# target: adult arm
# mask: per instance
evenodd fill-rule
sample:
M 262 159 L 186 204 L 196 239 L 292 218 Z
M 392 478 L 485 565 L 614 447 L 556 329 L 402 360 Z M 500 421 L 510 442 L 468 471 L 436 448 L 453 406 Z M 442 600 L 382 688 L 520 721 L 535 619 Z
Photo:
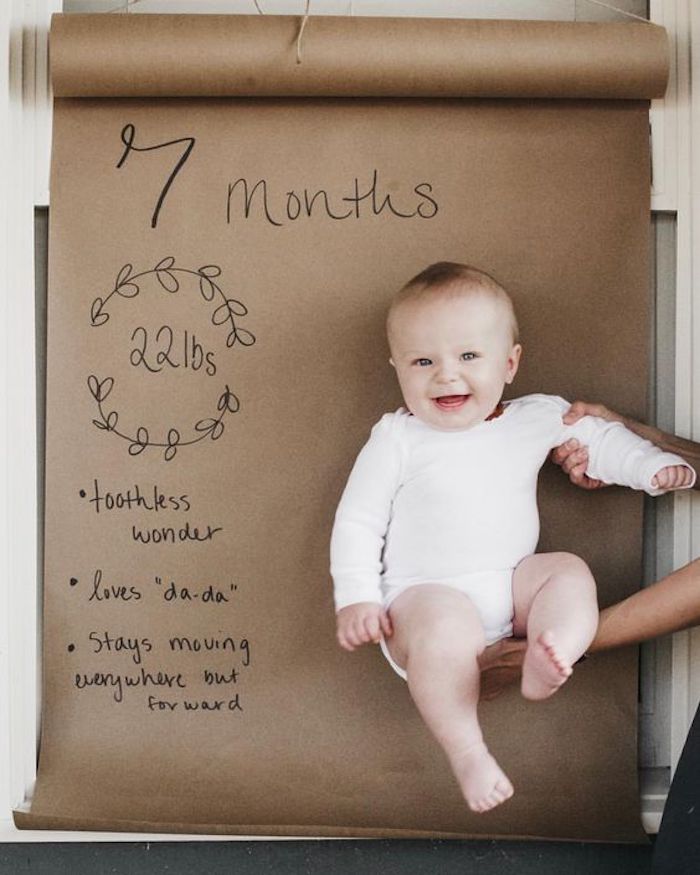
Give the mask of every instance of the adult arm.
M 601 611 L 596 635 L 589 649 L 589 653 L 601 652 L 619 647 L 641 643 L 656 637 L 700 625 L 700 559 L 696 559 L 652 585 L 641 589 L 622 601 Z M 486 648 L 479 658 L 481 669 L 481 698 L 488 701 L 498 696 L 510 685 L 519 681 L 527 643 L 525 639 L 508 638 L 500 641 Z
M 589 652 L 603 651 L 632 644 L 638 644 L 653 638 L 700 624 L 700 557 L 670 574 L 659 581 L 634 593 L 626 599 L 603 610 L 600 615 L 598 630 Z
M 589 649 L 592 653 L 640 643 L 649 639 L 700 624 L 700 559 L 696 559 L 650 586 L 639 590 L 624 600 L 601 611 L 597 633 Z M 564 417 L 565 424 L 573 424 L 586 415 L 596 416 L 611 422 L 620 422 L 639 436 L 656 444 L 663 450 L 682 456 L 696 471 L 700 471 L 700 444 L 675 436 L 620 415 L 603 406 L 578 401 Z M 519 681 L 526 640 L 510 638 L 487 647 L 481 656 L 481 697 L 487 700 L 494 698 L 511 684 Z M 561 465 L 574 483 L 588 489 L 606 485 L 585 475 L 588 459 L 587 448 L 563 445 L 552 452 L 553 461 Z M 694 488 L 700 488 L 697 478 Z

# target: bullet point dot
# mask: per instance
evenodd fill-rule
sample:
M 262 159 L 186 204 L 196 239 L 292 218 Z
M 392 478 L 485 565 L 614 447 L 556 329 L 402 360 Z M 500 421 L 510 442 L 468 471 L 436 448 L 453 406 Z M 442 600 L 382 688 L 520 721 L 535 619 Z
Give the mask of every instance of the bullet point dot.
M 86 498 L 86 494 L 85 490 L 81 489 L 79 493 L 80 497 L 84 498 L 85 496 Z
M 75 645 L 71 643 L 72 644 L 69 644 L 67 649 L 69 653 L 70 652 L 73 652 L 75 649 Z
M 73 586 L 77 585 L 78 581 L 78 579 L 74 577 L 70 578 L 70 585 Z

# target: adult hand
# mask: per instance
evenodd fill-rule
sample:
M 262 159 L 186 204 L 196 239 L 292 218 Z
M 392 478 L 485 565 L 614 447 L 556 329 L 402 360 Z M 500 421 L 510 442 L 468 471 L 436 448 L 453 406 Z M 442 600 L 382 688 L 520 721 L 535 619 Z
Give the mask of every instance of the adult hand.
M 551 451 L 550 458 L 554 463 L 561 466 L 573 484 L 588 490 L 593 490 L 609 485 L 602 481 L 588 476 L 586 470 L 589 461 L 587 448 L 581 445 L 577 440 L 573 438 Z M 596 416 L 607 421 L 623 421 L 623 417 L 601 404 L 597 404 L 580 401 L 575 401 L 563 418 L 563 422 L 567 425 L 572 425 L 586 415 Z
M 560 465 L 573 484 L 587 490 L 597 489 L 609 485 L 598 479 L 589 477 L 586 473 L 589 459 L 587 448 L 580 445 L 576 439 L 571 439 L 551 451 L 550 458 L 555 464 Z
M 511 685 L 519 681 L 521 677 L 521 670 L 527 643 L 526 639 L 506 638 L 486 647 L 478 659 L 481 672 L 480 683 L 480 698 L 487 701 L 495 698 Z
M 624 422 L 624 417 L 601 404 L 596 403 L 592 403 L 576 400 L 571 406 L 568 412 L 564 415 L 563 420 L 566 425 L 571 425 L 577 422 L 584 416 L 588 415 L 597 417 L 611 422 L 615 421 Z

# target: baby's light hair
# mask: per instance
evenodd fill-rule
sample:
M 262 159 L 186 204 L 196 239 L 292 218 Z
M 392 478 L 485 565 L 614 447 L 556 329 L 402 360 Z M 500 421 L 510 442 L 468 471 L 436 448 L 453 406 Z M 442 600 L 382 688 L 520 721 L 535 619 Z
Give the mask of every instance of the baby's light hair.
M 513 344 L 518 343 L 519 335 L 518 325 L 512 300 L 501 284 L 486 272 L 465 264 L 444 261 L 432 264 L 415 276 L 399 290 L 391 302 L 387 317 L 387 334 L 391 333 L 391 316 L 402 304 L 413 301 L 437 299 L 441 297 L 458 297 L 463 295 L 482 294 L 501 304 L 505 307 L 509 322 Z

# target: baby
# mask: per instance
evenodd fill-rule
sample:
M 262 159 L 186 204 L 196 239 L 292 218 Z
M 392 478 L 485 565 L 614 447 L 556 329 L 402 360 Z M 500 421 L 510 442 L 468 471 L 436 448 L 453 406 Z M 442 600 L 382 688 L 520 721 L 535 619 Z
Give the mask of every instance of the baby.
M 656 494 L 692 485 L 696 474 L 680 457 L 663 452 L 618 424 L 587 416 L 571 427 L 561 421 L 570 405 L 556 396 L 532 395 L 502 403 L 503 389 L 515 378 L 521 353 L 513 304 L 504 289 L 488 274 L 461 264 L 438 263 L 421 272 L 400 291 L 390 306 L 387 324 L 390 352 L 407 408 L 382 416 L 357 459 L 337 511 L 331 545 L 331 572 L 334 579 L 338 642 L 346 650 L 377 641 L 392 667 L 404 678 L 420 714 L 445 751 L 470 809 L 483 813 L 511 797 L 514 787 L 487 749 L 478 723 L 479 673 L 477 658 L 486 645 L 508 636 L 527 637 L 528 643 L 522 674 L 522 695 L 535 701 L 550 696 L 563 684 L 595 635 L 598 619 L 595 582 L 585 562 L 568 553 L 533 554 L 540 534 L 536 494 L 537 475 L 550 450 L 573 436 L 589 447 L 589 476 Z

